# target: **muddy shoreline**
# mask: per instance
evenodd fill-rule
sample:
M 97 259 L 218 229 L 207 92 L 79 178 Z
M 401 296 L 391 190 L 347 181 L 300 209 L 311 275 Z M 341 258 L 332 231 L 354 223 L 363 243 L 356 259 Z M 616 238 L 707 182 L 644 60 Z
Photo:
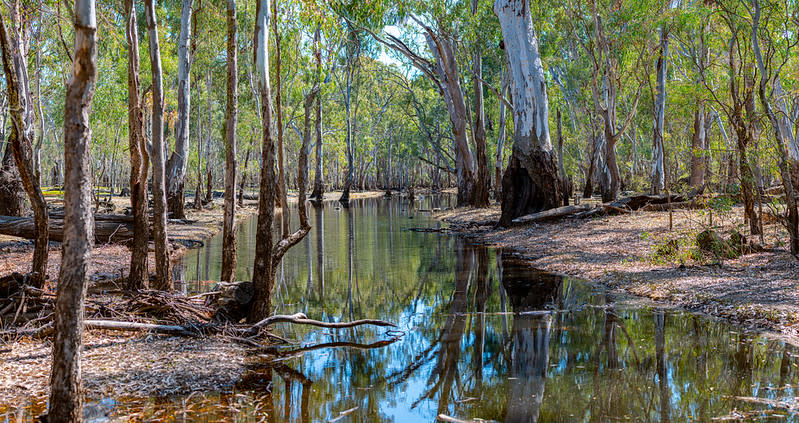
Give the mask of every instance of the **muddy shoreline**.
M 789 254 L 784 242 L 788 238 L 784 228 L 776 223 L 765 225 L 763 241 L 754 236 L 749 239 L 763 244 L 765 251 L 727 260 L 717 258 L 699 250 L 694 241 L 696 234 L 711 226 L 720 234 L 744 228 L 739 207 L 713 217 L 696 210 L 678 210 L 673 212 L 673 229 L 669 228 L 669 212 L 635 212 L 630 214 L 587 219 L 565 219 L 506 228 L 496 228 L 485 223 L 499 218 L 500 208 L 495 205 L 487 209 L 463 208 L 435 213 L 436 218 L 449 224 L 453 231 L 498 249 L 515 253 L 536 268 L 592 281 L 612 291 L 645 299 L 658 307 L 696 312 L 725 320 L 747 329 L 769 332 L 794 344 L 799 344 L 799 262 Z M 663 245 L 679 246 L 673 254 L 663 254 Z

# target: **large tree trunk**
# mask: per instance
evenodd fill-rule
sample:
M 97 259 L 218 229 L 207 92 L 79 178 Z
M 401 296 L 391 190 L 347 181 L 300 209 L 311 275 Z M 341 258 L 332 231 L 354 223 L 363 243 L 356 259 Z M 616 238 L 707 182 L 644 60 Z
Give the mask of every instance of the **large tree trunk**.
M 36 167 L 34 156 L 35 117 L 29 86 L 27 67 L 27 49 L 23 38 L 20 2 L 14 2 L 10 8 L 13 32 L 9 32 L 5 18 L 0 18 L 0 47 L 2 47 L 2 58 L 9 98 L 9 106 L 12 123 L 9 141 L 22 184 L 33 208 L 36 237 L 31 271 L 32 275 L 32 285 L 40 288 L 44 286 L 46 277 L 48 246 L 48 223 L 47 206 L 40 187 L 40 173 Z
M 571 197 L 572 193 L 571 183 L 566 173 L 563 152 L 563 140 L 561 114 L 560 109 L 557 109 L 557 130 L 558 152 L 558 172 L 561 183 L 561 188 L 564 194 L 564 206 L 569 206 L 569 198 Z
M 167 163 L 167 199 L 168 209 L 173 218 L 185 219 L 185 179 L 189 153 L 190 119 L 191 100 L 189 79 L 191 70 L 192 59 L 189 47 L 189 42 L 192 37 L 191 31 L 192 27 L 191 20 L 193 0 L 182 0 L 181 23 L 178 41 L 178 109 L 176 127 L 175 149 Z
M 697 106 L 694 118 L 693 131 L 691 147 L 691 155 L 689 185 L 695 188 L 702 187 L 705 183 L 705 162 L 706 138 L 707 133 L 706 128 L 707 124 L 705 118 L 704 105 L 700 102 Z
M 164 136 L 163 119 L 164 96 L 162 85 L 162 69 L 154 0 L 145 0 L 145 6 L 149 43 L 149 47 L 151 65 L 153 106 L 152 111 L 152 166 L 153 172 L 152 181 L 153 203 L 153 236 L 155 247 L 156 276 L 154 285 L 155 289 L 167 291 L 172 289 L 172 286 L 167 238 L 167 214 L 165 184 Z
M 548 106 L 544 72 L 538 48 L 538 41 L 533 26 L 530 10 L 522 0 L 497 0 L 494 4 L 494 10 L 499 19 L 502 30 L 511 82 L 510 90 L 514 108 L 514 141 L 511 159 L 503 179 L 500 225 L 507 226 L 516 217 L 562 205 L 565 199 L 549 134 L 548 119 Z
M 149 167 L 149 157 L 144 136 L 144 119 L 141 104 L 141 94 L 139 78 L 139 47 L 136 11 L 133 0 L 125 0 L 125 11 L 127 15 L 126 34 L 128 45 L 128 104 L 129 148 L 131 164 L 130 179 L 130 201 L 134 219 L 134 237 L 131 246 L 131 255 L 130 270 L 127 281 L 126 289 L 133 291 L 145 288 L 149 277 L 147 263 L 149 232 L 147 186 Z
M 48 405 L 48 422 L 82 422 L 82 394 L 80 384 L 80 361 L 83 326 L 84 301 L 93 235 L 93 216 L 91 208 L 91 168 L 90 163 L 91 131 L 89 127 L 89 120 L 97 75 L 97 43 L 95 5 L 93 0 L 76 0 L 74 4 L 75 45 L 72 75 L 67 84 L 64 118 L 65 176 L 65 238 L 62 245 L 62 259 L 54 315 L 53 359 L 50 382 L 51 389 Z
M 237 44 L 236 36 L 237 30 L 236 0 L 227 0 L 227 101 L 225 135 L 226 151 L 225 191 L 224 206 L 223 241 L 221 281 L 233 282 L 235 278 L 236 260 L 235 194 L 237 161 L 236 152 L 237 100 L 238 102 Z
M 666 86 L 667 66 L 668 48 L 669 42 L 668 33 L 665 28 L 661 28 L 660 53 L 656 66 L 656 90 L 654 106 L 653 139 L 653 154 L 651 178 L 651 186 L 650 190 L 651 194 L 660 194 L 665 186 L 664 150 L 663 137 L 664 124 L 666 101 Z
M 321 93 L 317 93 L 316 99 L 315 116 L 315 132 L 316 136 L 315 155 L 315 174 L 312 193 L 310 198 L 322 202 L 324 194 L 323 171 L 323 151 L 322 126 Z M 320 81 L 322 68 L 321 65 L 321 44 L 319 27 L 317 26 L 314 36 L 314 54 L 316 61 L 316 71 L 317 85 Z

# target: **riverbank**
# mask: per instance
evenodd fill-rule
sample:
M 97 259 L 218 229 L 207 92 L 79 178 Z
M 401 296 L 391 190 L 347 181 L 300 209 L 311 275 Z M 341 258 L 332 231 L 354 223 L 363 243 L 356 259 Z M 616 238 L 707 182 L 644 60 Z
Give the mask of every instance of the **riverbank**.
M 463 208 L 434 214 L 436 218 L 449 223 L 455 231 L 500 249 L 517 253 L 538 269 L 590 280 L 616 291 L 649 299 L 661 306 L 703 313 L 728 320 L 749 328 L 773 331 L 799 342 L 799 263 L 786 249 L 787 232 L 777 222 L 765 225 L 763 241 L 764 251 L 745 255 L 735 259 L 722 260 L 698 249 L 695 242 L 696 235 L 708 227 L 710 216 L 700 210 L 675 210 L 673 216 L 673 230 L 669 228 L 669 212 L 641 212 L 587 219 L 568 219 L 507 228 L 495 228 L 482 222 L 499 220 L 500 210 L 496 205 L 486 209 Z M 741 208 L 714 215 L 714 231 L 727 233 L 734 229 L 744 231 Z M 749 239 L 760 242 L 756 236 Z

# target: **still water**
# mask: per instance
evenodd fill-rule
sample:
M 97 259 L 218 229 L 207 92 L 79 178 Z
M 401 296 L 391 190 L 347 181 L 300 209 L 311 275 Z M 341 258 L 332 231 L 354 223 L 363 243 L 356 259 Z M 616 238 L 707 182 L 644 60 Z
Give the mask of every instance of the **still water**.
M 298 343 L 283 349 L 280 360 L 254 355 L 241 381 L 222 392 L 206 392 L 177 397 L 119 400 L 115 410 L 119 416 L 130 410 L 165 421 L 252 422 L 433 422 L 440 414 L 446 421 L 579 422 L 636 421 L 640 422 L 727 421 L 799 421 L 792 411 L 799 377 L 795 347 L 696 315 L 665 312 L 629 303 L 583 281 L 535 271 L 511 255 L 448 234 L 408 230 L 440 225 L 421 210 L 449 207 L 449 199 L 427 197 L 413 204 L 398 198 L 353 201 L 349 209 L 333 203 L 308 210 L 313 227 L 308 237 L 284 256 L 276 287 L 277 313 L 303 312 L 313 319 L 331 321 L 378 318 L 398 323 L 399 331 L 362 327 L 336 331 L 288 326 L 275 329 Z M 219 279 L 222 240 L 216 239 L 185 257 L 184 265 L 176 270 L 190 293 L 206 290 L 208 280 Z M 253 260 L 255 219 L 240 224 L 238 279 L 249 280 Z

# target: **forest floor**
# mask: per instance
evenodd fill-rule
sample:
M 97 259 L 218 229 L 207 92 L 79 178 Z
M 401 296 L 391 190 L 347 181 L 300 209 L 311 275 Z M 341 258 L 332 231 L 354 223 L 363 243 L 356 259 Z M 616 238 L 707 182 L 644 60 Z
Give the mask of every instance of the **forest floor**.
M 211 391 L 230 392 L 249 368 L 264 358 L 244 354 L 246 348 L 222 336 L 188 338 L 94 330 L 84 332 L 84 352 L 82 362 L 84 388 L 90 399 L 113 398 L 136 398 L 145 400 L 151 396 L 160 397 L 196 391 Z M 0 341 L 0 418 L 20 414 L 35 416 L 45 411 L 48 389 L 52 347 L 49 340 L 21 338 Z M 223 199 L 215 199 L 212 206 L 199 211 L 187 206 L 187 219 L 195 222 L 188 224 L 169 224 L 168 231 L 171 240 L 203 241 L 222 231 Z M 129 249 L 122 245 L 107 244 L 95 246 L 92 255 L 90 286 L 123 277 L 128 273 L 130 257 Z M 33 245 L 31 241 L 0 235 L 0 277 L 15 272 L 25 273 L 29 270 Z M 57 278 L 61 254 L 60 244 L 51 243 L 47 274 L 51 280 Z M 257 201 L 245 200 L 244 207 L 237 208 L 237 218 L 242 219 L 257 213 Z M 384 191 L 351 192 L 351 199 L 383 197 Z M 128 197 L 114 197 L 115 213 L 121 213 L 129 204 Z M 340 192 L 325 193 L 324 201 L 335 201 L 341 196 Z M 175 243 L 177 247 L 172 256 L 173 260 L 179 258 L 187 249 Z M 149 257 L 151 272 L 155 272 L 152 252 Z M 296 196 L 288 196 L 289 204 L 297 202 Z M 201 369 L 196 366 L 198 362 L 204 363 Z
M 669 212 L 643 212 L 587 219 L 566 219 L 506 228 L 480 226 L 481 222 L 500 219 L 500 208 L 495 205 L 488 209 L 462 208 L 434 214 L 438 219 L 448 222 L 455 230 L 497 248 L 518 254 L 536 268 L 589 280 L 616 291 L 650 299 L 657 305 L 702 313 L 728 320 L 748 328 L 771 331 L 799 344 L 799 261 L 790 255 L 785 244 L 788 238 L 785 228 L 776 223 L 765 225 L 763 238 L 749 236 L 749 240 L 762 244 L 765 251 L 723 260 L 702 251 L 696 245 L 696 235 L 709 227 L 710 216 L 702 210 L 675 210 L 673 214 L 673 230 L 669 228 Z M 741 207 L 734 207 L 726 212 L 712 216 L 715 231 L 723 235 L 735 229 L 748 234 L 748 225 L 743 225 Z

